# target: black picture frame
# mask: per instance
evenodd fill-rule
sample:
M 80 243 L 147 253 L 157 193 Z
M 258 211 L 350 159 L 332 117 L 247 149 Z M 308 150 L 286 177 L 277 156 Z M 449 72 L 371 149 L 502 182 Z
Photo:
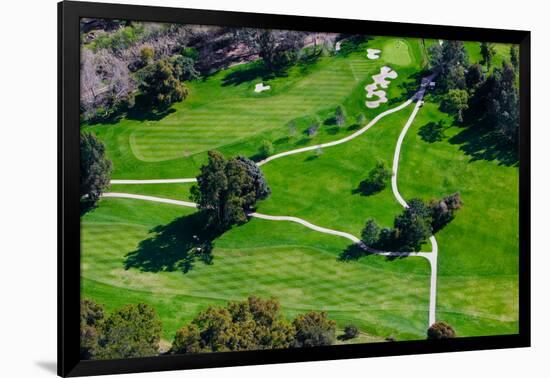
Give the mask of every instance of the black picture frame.
M 530 31 L 523 31 L 402 23 L 264 14 L 83 2 L 62 1 L 58 5 L 58 375 L 63 376 L 76 376 L 189 369 L 305 361 L 328 360 L 382 356 L 522 347 L 530 347 L 530 43 Z M 177 355 L 117 360 L 101 360 L 81 361 L 79 356 L 80 248 L 79 182 L 79 21 L 81 17 L 124 19 L 147 21 L 252 27 L 427 38 L 484 41 L 519 44 L 520 48 L 520 172 L 519 245 L 520 249 L 519 270 L 519 333 L 514 335 L 471 337 L 431 341 L 403 341 L 392 343 L 345 345 L 296 349 Z

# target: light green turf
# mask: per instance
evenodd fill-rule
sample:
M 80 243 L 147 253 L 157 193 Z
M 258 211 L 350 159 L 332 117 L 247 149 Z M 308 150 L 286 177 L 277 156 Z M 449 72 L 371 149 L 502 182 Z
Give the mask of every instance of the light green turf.
M 353 262 L 340 262 L 337 255 L 349 244 L 346 240 L 315 232 L 298 225 L 285 222 L 273 222 L 255 219 L 243 226 L 235 228 L 216 241 L 211 266 L 197 261 L 187 273 L 180 271 L 143 272 L 137 267 L 125 270 L 124 264 L 127 254 L 135 251 L 140 241 L 156 236 L 149 230 L 158 225 L 168 225 L 194 210 L 170 205 L 124 199 L 102 199 L 98 208 L 84 216 L 82 223 L 82 295 L 106 304 L 108 311 L 123 304 L 142 301 L 153 305 L 160 314 L 164 327 L 163 337 L 170 340 L 176 329 L 182 326 L 208 304 L 219 304 L 231 300 L 241 300 L 250 295 L 278 298 L 286 315 L 290 317 L 309 310 L 324 310 L 342 326 L 350 322 L 359 325 L 363 331 L 380 337 L 394 335 L 401 339 L 423 337 L 427 320 L 429 283 L 428 264 L 424 259 L 409 259 L 389 261 L 382 257 L 372 256 Z M 168 241 L 152 256 L 160 256 L 171 248 Z M 183 226 L 180 233 L 185 234 L 187 230 Z
M 391 261 L 374 256 L 344 263 L 337 258 L 348 245 L 349 240 L 318 233 L 293 223 L 253 219 L 246 225 L 232 229 L 215 242 L 212 266 L 197 261 L 186 275 L 179 271 L 143 272 L 137 266 L 124 270 L 125 255 L 136 250 L 140 242 L 154 237 L 153 227 L 171 225 L 172 234 L 140 261 L 160 264 L 169 256 L 170 244 L 189 234 L 181 217 L 190 215 L 193 209 L 127 199 L 103 199 L 97 208 L 82 217 L 83 293 L 112 309 L 129 302 L 145 301 L 156 308 L 164 322 L 163 337 L 170 341 L 174 332 L 209 304 L 223 304 L 228 300 L 240 300 L 251 294 L 278 297 L 288 318 L 310 309 L 325 310 L 342 327 L 351 321 L 377 340 L 391 335 L 401 339 L 424 338 L 428 313 L 429 265 L 420 257 Z M 227 155 L 254 156 L 262 139 L 271 140 L 277 152 L 343 138 L 363 125 L 356 125 L 355 117 L 361 111 L 368 119 L 404 101 L 416 89 L 426 60 L 425 47 L 438 42 L 402 39 L 404 46 L 389 38 L 376 38 L 351 54 L 320 58 L 316 63 L 291 69 L 286 77 L 267 80 L 255 78 L 238 85 L 222 85 L 225 76 L 253 68 L 255 62 L 225 70 L 203 81 L 190 84 L 190 98 L 174 106 L 175 112 L 158 121 L 125 120 L 113 125 L 86 126 L 102 139 L 115 166 L 114 179 L 195 177 L 208 149 L 217 148 Z M 417 132 L 428 122 L 450 119 L 427 99 L 404 142 L 399 173 L 400 190 L 406 199 L 417 195 L 425 199 L 460 191 L 466 205 L 457 218 L 437 236 L 440 247 L 437 318 L 451 323 L 461 336 L 517 332 L 517 218 L 517 169 L 482 160 L 472 162 L 463 149 L 464 142 L 451 137 L 462 130 L 455 127 L 447 129 L 445 141 L 430 143 L 422 141 Z M 283 158 L 262 166 L 273 192 L 270 198 L 258 204 L 258 211 L 274 215 L 295 215 L 321 226 L 346 231 L 358 236 L 367 217 L 389 227 L 400 209 L 389 188 L 370 197 L 352 193 L 379 159 L 390 167 L 397 138 L 412 109 L 412 105 L 385 118 L 363 135 L 346 144 L 324 149 L 319 156 L 312 152 Z M 384 64 L 396 69 L 399 75 L 388 87 L 389 102 L 376 109 L 366 110 L 364 87 Z M 190 184 L 157 184 L 153 185 L 112 185 L 111 191 L 152 195 L 188 201 Z M 329 122 L 337 105 L 342 105 L 347 112 L 346 126 L 339 128 Z M 317 135 L 308 139 L 303 132 L 316 119 L 322 124 Z M 254 95 L 252 86 L 259 81 L 272 86 L 272 91 Z M 377 61 L 366 60 L 366 46 L 383 50 Z M 297 133 L 289 136 L 288 121 L 295 120 Z
M 428 200 L 458 191 L 465 205 L 454 221 L 437 235 L 439 247 L 438 296 L 437 316 L 441 320 L 446 320 L 455 327 L 459 335 L 476 335 L 517 332 L 518 308 L 518 168 L 499 164 L 499 161 L 475 160 L 460 150 L 467 144 L 459 142 L 461 133 L 466 133 L 467 129 L 451 126 L 451 121 L 446 114 L 441 113 L 428 98 L 405 138 L 401 152 L 399 179 L 400 192 L 405 198 L 418 197 Z M 444 140 L 432 143 L 424 141 L 418 133 L 426 123 L 441 120 L 446 124 Z M 474 144 L 479 136 L 472 135 Z
M 88 126 L 83 129 L 95 132 L 106 144 L 108 153 L 114 164 L 113 178 L 153 178 L 190 177 L 196 175 L 199 167 L 205 160 L 207 149 L 217 149 L 229 155 L 240 153 L 249 156 L 257 155 L 259 142 L 264 139 L 271 140 L 274 144 L 276 152 L 332 140 L 337 127 L 329 123 L 338 104 L 343 106 L 348 116 L 346 126 L 351 126 L 360 112 L 371 118 L 394 104 L 390 102 L 375 109 L 368 109 L 364 106 L 365 96 L 364 88 L 387 62 L 383 51 L 379 60 L 366 59 L 366 47 L 381 48 L 392 39 L 378 38 L 364 44 L 354 53 L 323 57 L 312 63 L 302 63 L 289 69 L 285 76 L 264 80 L 254 74 L 260 63 L 254 62 L 237 66 L 220 72 L 201 81 L 187 83 L 190 96 L 184 101 L 173 106 L 174 112 L 157 121 L 122 120 L 118 123 Z M 389 99 L 400 100 L 405 92 L 404 84 L 411 81 L 410 75 L 419 71 L 423 58 L 419 40 L 402 39 L 398 48 L 394 47 L 388 58 L 404 63 L 403 54 L 395 51 L 408 51 L 410 64 L 397 69 L 399 77 L 393 81 L 388 90 Z M 304 132 L 315 119 L 324 125 L 315 137 L 309 139 Z M 270 85 L 273 89 L 258 94 L 253 91 L 254 85 L 259 82 Z M 240 75 L 249 75 L 248 81 L 236 84 L 226 78 Z M 296 121 L 297 133 L 290 136 L 289 125 L 290 121 Z M 344 131 L 339 134 L 350 134 L 352 130 Z

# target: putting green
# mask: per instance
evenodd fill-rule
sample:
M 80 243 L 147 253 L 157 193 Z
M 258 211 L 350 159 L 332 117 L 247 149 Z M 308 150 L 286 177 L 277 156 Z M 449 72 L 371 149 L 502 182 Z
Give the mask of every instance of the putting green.
M 387 40 L 382 49 L 382 55 L 386 62 L 390 64 L 401 66 L 406 66 L 410 64 L 414 60 L 411 56 L 410 46 L 411 42 L 409 40 L 401 39 L 394 39 Z

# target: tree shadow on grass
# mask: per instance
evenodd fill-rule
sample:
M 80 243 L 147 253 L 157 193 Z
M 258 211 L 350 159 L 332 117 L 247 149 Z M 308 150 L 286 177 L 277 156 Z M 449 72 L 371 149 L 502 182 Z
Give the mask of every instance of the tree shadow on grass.
M 368 251 L 362 248 L 357 244 L 351 244 L 343 250 L 340 254 L 338 259 L 341 261 L 354 261 L 358 260 L 363 257 L 377 256 L 381 256 L 380 254 Z M 403 259 L 408 257 L 413 252 L 398 252 L 398 253 L 387 255 L 383 255 L 387 261 L 393 261 Z
M 269 69 L 262 61 L 255 61 L 255 62 L 237 69 L 224 76 L 222 80 L 222 86 L 237 85 L 259 79 L 265 81 L 279 77 L 287 77 L 287 65 L 276 70 Z
M 413 97 L 413 96 L 420 88 L 421 83 L 422 79 L 430 74 L 429 70 L 424 69 L 424 70 L 416 72 L 408 76 L 404 81 L 399 84 L 399 87 L 402 91 L 402 95 L 396 97 L 390 98 L 387 104 L 390 106 L 398 104 L 403 102 Z
M 444 132 L 447 127 L 445 125 L 441 119 L 440 121 L 436 122 L 430 122 L 420 127 L 418 133 L 422 140 L 426 142 L 431 143 L 442 141 L 446 137 Z
M 460 145 L 460 150 L 470 157 L 470 161 L 476 161 L 480 160 L 495 161 L 500 165 L 509 166 L 518 166 L 519 162 L 518 152 L 518 146 L 514 144 L 501 134 L 496 131 L 487 128 L 480 125 L 473 125 L 465 128 L 457 134 L 448 139 L 450 143 Z
M 97 208 L 97 204 L 96 202 L 82 199 L 80 201 L 80 217 L 82 217 L 88 213 L 93 211 Z
M 140 242 L 136 250 L 127 254 L 124 264 L 125 269 L 136 268 L 144 272 L 179 271 L 186 273 L 193 268 L 196 259 L 206 264 L 211 264 L 213 259 L 211 252 L 214 245 L 214 240 L 222 233 L 206 227 L 206 221 L 203 214 L 198 212 L 187 216 L 180 217 L 165 225 L 159 225 L 150 230 L 150 237 Z
M 352 190 L 352 194 L 359 194 L 362 196 L 368 196 L 376 194 L 382 191 L 385 187 L 381 187 L 372 182 L 367 179 L 365 179 L 359 183 L 358 187 Z

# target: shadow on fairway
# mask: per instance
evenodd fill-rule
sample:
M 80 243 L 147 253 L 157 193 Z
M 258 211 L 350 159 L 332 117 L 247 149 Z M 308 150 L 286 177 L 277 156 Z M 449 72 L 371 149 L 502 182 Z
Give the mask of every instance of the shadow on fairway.
M 442 141 L 446 137 L 444 132 L 446 128 L 445 124 L 441 120 L 437 122 L 430 122 L 420 127 L 418 133 L 422 140 L 426 142 L 431 143 Z
M 338 259 L 345 262 L 348 261 L 354 261 L 358 260 L 363 257 L 376 256 L 381 256 L 376 253 L 369 252 L 363 249 L 357 244 L 351 244 L 344 250 L 340 254 Z M 394 261 L 400 259 L 408 258 L 411 252 L 399 252 L 399 254 L 395 255 L 384 256 L 387 261 Z
M 233 71 L 224 76 L 222 80 L 222 86 L 237 85 L 255 80 L 261 80 L 265 81 L 279 77 L 288 77 L 286 70 L 289 67 L 283 67 L 277 70 L 268 69 L 262 61 L 257 61 L 253 63 Z
M 211 264 L 213 259 L 211 252 L 214 245 L 214 240 L 222 234 L 206 228 L 204 216 L 200 213 L 194 213 L 188 216 L 180 217 L 165 225 L 159 225 L 149 231 L 150 237 L 140 242 L 136 250 L 127 254 L 125 262 L 125 269 L 136 268 L 144 272 L 179 271 L 186 273 L 193 268 L 196 259 L 206 264 Z
M 404 81 L 399 84 L 399 88 L 401 88 L 403 94 L 394 98 L 390 98 L 387 104 L 390 107 L 396 105 L 405 101 L 411 98 L 420 88 L 421 80 L 430 74 L 429 70 L 424 69 L 424 70 L 413 73 L 407 77 Z
M 517 145 L 516 147 L 506 138 L 498 132 L 482 127 L 471 126 L 465 128 L 457 134 L 448 139 L 450 143 L 460 145 L 460 150 L 471 157 L 470 161 L 476 161 L 480 160 L 495 161 L 500 165 L 509 166 L 518 166 L 519 162 Z
M 380 192 L 386 188 L 384 187 L 380 187 L 367 179 L 365 179 L 359 183 L 358 187 L 352 190 L 351 193 L 354 194 L 359 194 L 362 196 L 368 196 L 376 194 Z

